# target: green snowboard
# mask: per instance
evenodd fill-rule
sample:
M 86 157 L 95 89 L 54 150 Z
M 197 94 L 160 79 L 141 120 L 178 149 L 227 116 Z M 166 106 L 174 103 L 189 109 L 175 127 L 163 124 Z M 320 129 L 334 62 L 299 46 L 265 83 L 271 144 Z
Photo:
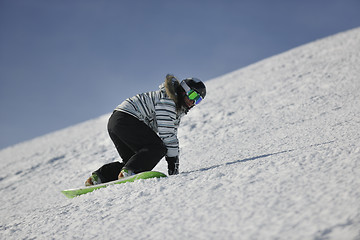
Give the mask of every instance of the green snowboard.
M 134 181 L 142 179 L 155 178 L 167 177 L 166 175 L 160 172 L 152 171 L 148 171 L 146 172 L 138 173 L 138 174 L 117 180 L 105 183 L 92 186 L 74 189 L 70 189 L 61 191 L 65 196 L 69 198 L 73 198 L 77 196 L 91 192 L 97 189 L 104 188 L 111 185 L 115 184 L 119 184 L 129 182 L 134 182 Z

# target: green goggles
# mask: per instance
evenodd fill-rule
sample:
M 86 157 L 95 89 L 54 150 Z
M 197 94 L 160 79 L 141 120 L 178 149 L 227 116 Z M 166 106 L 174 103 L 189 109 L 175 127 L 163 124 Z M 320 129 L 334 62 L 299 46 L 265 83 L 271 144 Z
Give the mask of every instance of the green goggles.
M 199 104 L 202 100 L 202 98 L 200 94 L 193 90 L 191 90 L 187 92 L 187 97 L 191 100 L 195 102 L 195 105 Z
M 197 92 L 189 87 L 184 80 L 181 83 L 182 88 L 185 90 L 187 96 L 190 100 L 194 101 L 195 105 L 199 104 L 202 100 L 203 99 L 201 95 Z

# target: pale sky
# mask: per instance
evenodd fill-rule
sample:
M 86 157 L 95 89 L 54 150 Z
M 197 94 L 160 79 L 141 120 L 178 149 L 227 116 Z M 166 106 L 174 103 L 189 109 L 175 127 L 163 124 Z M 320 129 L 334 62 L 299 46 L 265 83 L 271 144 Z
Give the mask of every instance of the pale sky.
M 206 81 L 306 43 L 334 34 L 360 26 L 360 1 L 356 0 L 258 0 L 238 1 L 222 0 L 216 1 L 186 0 L 178 1 L 138 0 L 0 0 L 0 149 L 110 112 L 126 98 L 141 92 L 156 90 L 168 73 L 174 73 L 178 78 L 197 77 Z

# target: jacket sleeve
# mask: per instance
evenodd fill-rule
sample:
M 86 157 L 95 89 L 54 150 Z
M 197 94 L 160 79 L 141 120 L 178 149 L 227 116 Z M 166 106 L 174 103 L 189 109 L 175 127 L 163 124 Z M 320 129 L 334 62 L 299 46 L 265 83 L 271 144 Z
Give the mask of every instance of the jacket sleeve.
M 155 109 L 157 122 L 158 132 L 160 137 L 164 143 L 167 148 L 167 152 L 166 157 L 174 157 L 178 156 L 179 152 L 179 142 L 177 136 L 177 130 L 178 126 L 177 122 L 176 107 L 174 102 L 170 99 L 163 98 L 155 105 Z

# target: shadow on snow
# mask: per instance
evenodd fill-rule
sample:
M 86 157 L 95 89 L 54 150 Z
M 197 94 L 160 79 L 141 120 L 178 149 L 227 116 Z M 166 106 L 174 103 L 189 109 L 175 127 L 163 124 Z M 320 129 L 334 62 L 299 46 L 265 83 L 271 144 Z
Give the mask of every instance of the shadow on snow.
M 201 172 L 210 170 L 224 166 L 235 164 L 242 163 L 268 157 L 281 154 L 288 153 L 297 150 L 305 149 L 313 147 L 315 147 L 328 144 L 333 143 L 336 141 L 335 140 L 331 141 L 322 143 L 314 144 L 304 147 L 297 148 L 299 149 L 294 149 L 286 150 L 278 152 L 260 155 L 258 156 L 233 161 L 222 164 L 218 164 L 213 166 L 203 168 L 196 170 L 185 172 L 184 172 L 180 174 L 185 174 L 197 172 Z

